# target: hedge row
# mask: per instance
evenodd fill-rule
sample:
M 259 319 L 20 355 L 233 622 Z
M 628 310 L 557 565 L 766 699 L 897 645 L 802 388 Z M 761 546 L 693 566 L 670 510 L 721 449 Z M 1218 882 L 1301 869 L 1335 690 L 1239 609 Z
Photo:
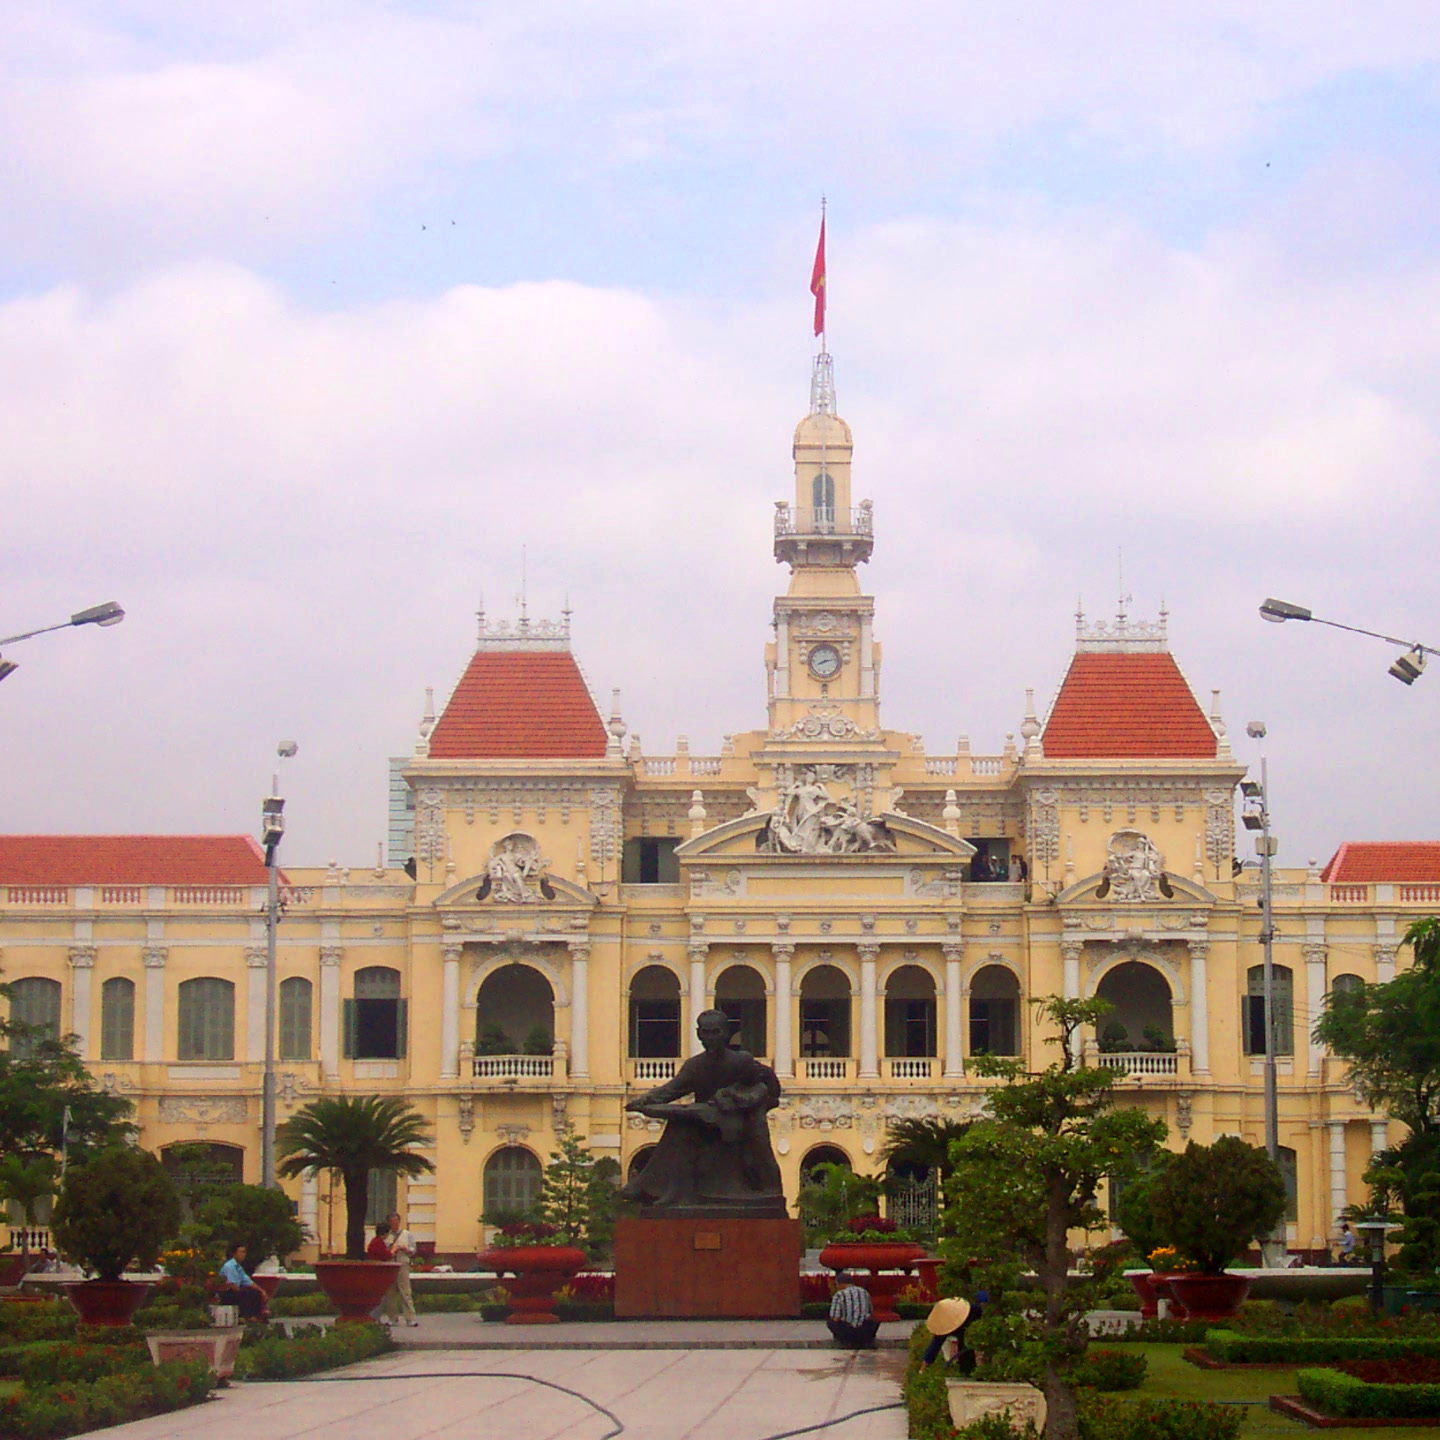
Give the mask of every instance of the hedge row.
M 260 1380 L 288 1380 L 360 1361 L 395 1348 L 387 1329 L 377 1324 L 356 1324 L 336 1327 L 326 1332 L 308 1334 L 289 1339 L 278 1336 L 269 1336 L 242 1348 L 236 1364 L 236 1377 Z
M 1318 1337 L 1243 1335 L 1230 1330 L 1209 1329 L 1204 1347 L 1213 1358 L 1230 1364 L 1318 1364 L 1338 1360 L 1440 1355 L 1440 1337 L 1324 1336 Z
M 0 1434 L 12 1440 L 53 1440 L 189 1406 L 206 1399 L 216 1383 L 205 1361 L 178 1361 L 155 1367 L 124 1369 L 91 1381 L 65 1381 L 40 1387 L 28 1387 L 0 1400 Z
M 1303 1369 L 1297 1373 L 1297 1387 L 1302 1398 L 1330 1415 L 1347 1418 L 1387 1418 L 1440 1417 L 1440 1384 L 1373 1384 L 1335 1369 Z

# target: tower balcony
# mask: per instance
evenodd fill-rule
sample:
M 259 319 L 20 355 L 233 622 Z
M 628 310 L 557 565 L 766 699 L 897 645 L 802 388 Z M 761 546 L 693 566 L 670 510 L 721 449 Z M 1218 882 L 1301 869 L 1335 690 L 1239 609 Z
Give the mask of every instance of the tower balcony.
M 851 564 L 868 560 L 873 550 L 873 510 L 869 501 L 863 501 L 858 507 L 793 507 L 787 502 L 777 502 L 774 523 L 774 555 L 778 561 L 820 564 Z

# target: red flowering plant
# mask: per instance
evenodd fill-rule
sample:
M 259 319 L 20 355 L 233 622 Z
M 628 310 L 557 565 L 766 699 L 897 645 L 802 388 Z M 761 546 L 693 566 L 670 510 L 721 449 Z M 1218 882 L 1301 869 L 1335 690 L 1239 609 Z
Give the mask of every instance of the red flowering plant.
M 856 1216 L 848 1220 L 843 1231 L 834 1236 L 836 1241 L 842 1243 L 913 1243 L 914 1237 L 894 1220 L 875 1214 Z
M 500 1225 L 491 1243 L 493 1248 L 515 1248 L 541 1246 L 564 1246 L 570 1243 L 562 1228 L 543 1221 L 529 1220 L 516 1220 Z

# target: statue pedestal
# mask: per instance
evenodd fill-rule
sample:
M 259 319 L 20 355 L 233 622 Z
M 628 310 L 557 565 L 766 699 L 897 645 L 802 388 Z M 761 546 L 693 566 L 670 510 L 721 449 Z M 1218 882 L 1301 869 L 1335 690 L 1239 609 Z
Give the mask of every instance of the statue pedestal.
M 619 1219 L 615 1233 L 615 1313 L 618 1318 L 796 1318 L 800 1313 L 799 1267 L 802 1255 L 802 1226 L 796 1219 L 668 1217 Z

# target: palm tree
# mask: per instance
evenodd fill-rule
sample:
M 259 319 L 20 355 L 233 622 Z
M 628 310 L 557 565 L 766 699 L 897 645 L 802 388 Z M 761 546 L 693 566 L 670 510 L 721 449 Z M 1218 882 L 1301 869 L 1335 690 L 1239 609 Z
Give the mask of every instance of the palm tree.
M 967 1132 L 972 1122 L 933 1117 L 919 1118 L 912 1117 L 894 1120 L 890 1124 L 879 1157 L 891 1169 L 906 1165 L 933 1172 L 943 1181 L 953 1169 L 949 1154 L 950 1144 Z
M 281 1128 L 278 1135 L 279 1173 L 288 1178 L 330 1170 L 340 1173 L 346 1194 L 346 1258 L 364 1258 L 370 1171 L 382 1168 L 410 1178 L 435 1170 L 432 1162 L 414 1149 L 429 1142 L 430 1135 L 423 1117 L 402 1097 L 320 1097 L 295 1113 Z

